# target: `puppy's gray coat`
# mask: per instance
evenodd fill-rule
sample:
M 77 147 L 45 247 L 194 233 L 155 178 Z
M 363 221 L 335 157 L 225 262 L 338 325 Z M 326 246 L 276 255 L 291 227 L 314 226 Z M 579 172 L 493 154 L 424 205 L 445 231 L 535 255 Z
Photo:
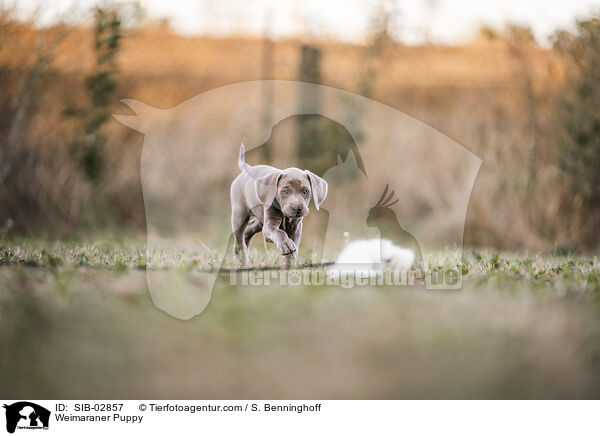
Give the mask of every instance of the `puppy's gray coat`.
M 234 253 L 237 259 L 244 264 L 248 261 L 248 245 L 255 234 L 262 231 L 266 241 L 275 243 L 284 257 L 286 265 L 290 264 L 291 258 L 296 259 L 302 231 L 302 220 L 309 212 L 308 205 L 312 197 L 317 211 L 327 195 L 328 186 L 326 181 L 309 171 L 292 168 L 281 170 L 265 165 L 249 166 L 245 161 L 245 149 L 242 143 L 240 150 L 238 165 L 242 172 L 232 183 L 230 193 L 232 212 L 232 226 L 234 237 Z

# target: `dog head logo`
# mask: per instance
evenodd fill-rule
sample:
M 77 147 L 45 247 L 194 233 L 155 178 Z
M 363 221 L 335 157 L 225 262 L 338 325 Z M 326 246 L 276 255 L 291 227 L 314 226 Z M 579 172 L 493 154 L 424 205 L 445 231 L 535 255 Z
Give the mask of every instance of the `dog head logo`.
M 34 403 L 25 401 L 21 401 L 8 405 L 4 405 L 6 418 L 6 430 L 10 433 L 14 433 L 16 429 L 48 429 L 51 412 L 45 408 Z
M 230 186 L 237 175 L 241 143 L 245 144 L 250 165 L 268 164 L 278 168 L 296 167 L 310 171 L 327 182 L 327 197 L 318 210 L 312 208 L 305 221 L 302 236 L 303 248 L 311 248 L 310 237 L 320 239 L 322 258 L 332 261 L 343 246 L 343 234 L 350 232 L 352 239 L 395 234 L 414 237 L 423 257 L 433 256 L 446 246 L 461 251 L 468 200 L 481 162 L 477 156 L 431 127 L 393 108 L 355 94 L 316 84 L 287 81 L 254 81 L 228 85 L 201 94 L 170 109 L 158 109 L 135 100 L 122 100 L 135 114 L 113 116 L 122 123 L 144 134 L 140 170 L 147 226 L 147 261 L 146 278 L 151 298 L 157 307 L 177 318 L 188 319 L 202 312 L 209 303 L 212 291 L 223 268 L 234 268 Z M 289 124 L 305 146 L 294 149 L 285 134 L 277 134 L 275 126 Z M 401 201 L 378 206 L 381 210 L 372 210 L 387 183 Z M 325 140 L 319 141 L 313 125 L 320 118 L 330 119 L 332 127 L 320 131 Z M 317 238 L 309 229 L 317 220 L 326 231 Z M 376 213 L 383 211 L 394 217 L 389 227 Z M 342 138 L 339 146 L 331 147 L 333 138 Z M 270 97 L 268 107 L 265 102 L 266 86 Z M 255 225 L 251 216 L 248 226 Z

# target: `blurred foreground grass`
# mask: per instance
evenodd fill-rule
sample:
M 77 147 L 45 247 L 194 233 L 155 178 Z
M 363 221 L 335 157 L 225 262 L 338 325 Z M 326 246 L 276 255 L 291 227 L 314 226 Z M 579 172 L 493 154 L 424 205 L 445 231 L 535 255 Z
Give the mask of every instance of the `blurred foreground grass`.
M 148 258 L 141 242 L 104 241 L 95 243 L 79 242 L 3 241 L 0 250 L 0 398 L 502 398 L 599 398 L 600 390 L 600 260 L 593 258 L 467 252 L 459 266 L 464 274 L 463 288 L 458 291 L 430 291 L 419 287 L 370 287 L 346 289 L 335 287 L 231 287 L 225 277 L 218 281 L 209 306 L 201 315 L 187 322 L 172 318 L 154 307 L 147 292 L 144 268 L 179 268 L 184 275 L 190 270 L 216 267 L 211 255 L 177 253 Z

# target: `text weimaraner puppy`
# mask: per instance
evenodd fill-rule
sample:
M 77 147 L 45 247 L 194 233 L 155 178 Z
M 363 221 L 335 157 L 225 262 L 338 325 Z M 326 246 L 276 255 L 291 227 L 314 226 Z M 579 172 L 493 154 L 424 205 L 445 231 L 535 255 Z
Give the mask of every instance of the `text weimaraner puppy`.
M 296 261 L 302 230 L 302 220 L 309 212 L 308 205 L 312 196 L 317 211 L 327 195 L 328 186 L 325 180 L 309 171 L 296 168 L 289 168 L 282 170 L 266 165 L 249 166 L 245 161 L 245 149 L 243 143 L 240 149 L 238 165 L 242 172 L 232 183 L 230 193 L 232 212 L 232 227 L 235 240 L 234 250 L 235 258 L 245 264 L 248 260 L 248 245 L 255 234 L 262 231 L 266 241 L 275 243 L 284 257 L 286 265 L 290 264 L 292 258 Z

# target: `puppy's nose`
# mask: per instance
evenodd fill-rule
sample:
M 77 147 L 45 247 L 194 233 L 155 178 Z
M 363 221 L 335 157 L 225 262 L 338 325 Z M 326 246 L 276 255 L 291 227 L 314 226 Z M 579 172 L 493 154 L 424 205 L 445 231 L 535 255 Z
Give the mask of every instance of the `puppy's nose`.
M 302 205 L 297 205 L 299 206 L 293 206 L 293 211 L 298 215 L 302 213 L 303 209 Z

